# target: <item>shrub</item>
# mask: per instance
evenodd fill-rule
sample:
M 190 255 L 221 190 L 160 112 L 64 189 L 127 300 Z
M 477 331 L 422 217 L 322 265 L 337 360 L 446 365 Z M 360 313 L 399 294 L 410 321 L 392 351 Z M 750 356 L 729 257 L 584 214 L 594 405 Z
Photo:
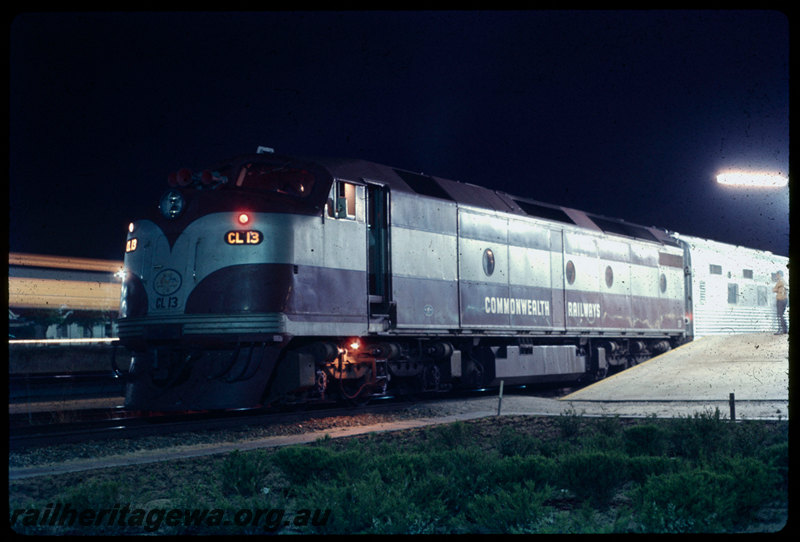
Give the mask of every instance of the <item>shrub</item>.
M 685 463 L 676 458 L 671 458 L 663 456 L 636 456 L 629 458 L 627 467 L 629 476 L 631 480 L 640 484 L 644 483 L 649 476 L 671 473 L 682 467 Z
M 572 408 L 570 408 L 561 413 L 556 419 L 556 422 L 561 431 L 562 437 L 569 439 L 576 437 L 580 430 L 582 417 Z
M 758 455 L 759 459 L 764 463 L 771 466 L 774 470 L 780 481 L 780 489 L 784 491 L 788 490 L 788 476 L 789 465 L 788 442 L 779 443 L 771 445 L 759 450 Z
M 629 477 L 627 466 L 628 459 L 623 455 L 617 452 L 588 451 L 574 453 L 566 456 L 559 460 L 558 469 L 559 479 L 562 484 L 575 493 L 578 498 L 585 499 L 598 504 L 604 504 L 608 502 L 615 492 Z
M 496 445 L 498 453 L 503 457 L 518 455 L 527 455 L 533 453 L 537 450 L 537 442 L 535 438 L 527 434 L 517 432 L 513 427 L 506 426 L 501 429 Z
M 298 484 L 307 482 L 313 479 L 321 479 L 325 480 L 340 479 L 350 476 L 358 477 L 363 466 L 362 453 L 356 450 L 337 451 L 324 446 L 303 446 L 299 445 L 282 448 L 276 451 L 273 457 L 273 463 L 282 469 L 291 482 Z
M 498 459 L 492 469 L 494 483 L 501 484 L 512 482 L 530 482 L 539 485 L 558 483 L 557 477 L 556 460 L 538 455 L 522 456 L 517 455 Z
M 73 508 L 90 509 L 98 510 L 112 507 L 121 502 L 120 491 L 120 484 L 116 481 L 97 481 L 91 480 L 70 488 L 66 491 L 63 502 L 70 504 Z
M 546 508 L 544 504 L 551 494 L 551 489 L 547 487 L 537 489 L 536 484 L 529 482 L 512 484 L 506 489 L 476 496 L 467 502 L 464 513 L 465 522 L 474 526 L 469 532 L 515 533 L 531 531 L 542 516 Z
M 437 440 L 447 447 L 464 446 L 469 446 L 472 442 L 472 426 L 460 421 L 442 425 L 431 429 L 434 440 Z
M 727 451 L 730 447 L 729 442 L 733 425 L 722 419 L 718 408 L 713 412 L 707 410 L 701 413 L 696 413 L 691 417 L 677 419 L 672 421 L 670 434 L 673 452 L 679 455 L 692 458 L 708 458 L 720 451 Z
M 237 493 L 244 496 L 256 495 L 260 491 L 267 467 L 267 461 L 262 453 L 255 453 L 245 454 L 235 450 L 226 456 L 222 464 L 220 473 L 222 490 L 225 494 Z
M 630 427 L 624 430 L 623 435 L 624 443 L 627 453 L 634 456 L 643 455 L 648 455 L 657 456 L 661 455 L 666 451 L 668 444 L 667 433 L 662 427 L 652 424 L 644 424 Z
M 733 490 L 735 523 L 750 519 L 765 504 L 778 495 L 777 490 L 781 483 L 781 477 L 775 468 L 771 467 L 756 459 L 738 456 L 721 458 L 715 465 L 717 471 L 725 473 L 733 478 L 735 486 Z
M 639 517 L 642 529 L 646 532 L 671 533 L 694 532 L 721 532 L 730 526 L 734 518 L 736 485 L 734 476 L 716 473 L 701 469 L 695 469 L 688 471 L 651 476 L 638 491 Z

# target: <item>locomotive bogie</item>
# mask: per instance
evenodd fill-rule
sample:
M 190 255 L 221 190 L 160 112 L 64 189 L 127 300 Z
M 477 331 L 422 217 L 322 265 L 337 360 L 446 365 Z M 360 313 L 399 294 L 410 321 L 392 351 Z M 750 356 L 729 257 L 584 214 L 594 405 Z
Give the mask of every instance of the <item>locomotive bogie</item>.
M 130 380 L 136 384 L 126 386 L 126 405 L 130 408 L 146 410 L 205 410 L 230 409 L 261 404 L 264 390 L 261 386 L 253 384 L 267 382 L 274 371 L 282 346 L 273 344 L 251 343 L 219 348 L 180 347 L 170 344 L 133 352 L 129 373 Z

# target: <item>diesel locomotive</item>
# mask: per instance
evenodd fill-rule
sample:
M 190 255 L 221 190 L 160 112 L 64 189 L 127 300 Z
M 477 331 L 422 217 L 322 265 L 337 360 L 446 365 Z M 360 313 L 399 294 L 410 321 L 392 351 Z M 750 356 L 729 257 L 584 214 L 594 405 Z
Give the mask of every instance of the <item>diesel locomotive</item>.
M 455 388 L 595 379 L 666 351 L 703 331 L 699 316 L 728 320 L 733 309 L 756 318 L 737 324 L 737 331 L 755 330 L 774 320 L 774 298 L 761 295 L 774 271 L 786 268 L 785 258 L 768 256 L 757 266 L 746 248 L 739 259 L 749 268 L 754 294 L 743 283 L 727 313 L 706 309 L 720 286 L 693 273 L 692 262 L 713 253 L 708 242 L 472 185 L 359 160 L 305 158 L 262 152 L 233 158 L 201 171 L 182 169 L 167 178 L 169 184 L 150 216 L 131 222 L 127 235 L 118 327 L 120 341 L 132 354 L 125 406 L 139 410 L 207 410 L 343 399 L 356 402 L 390 394 L 445 391 Z

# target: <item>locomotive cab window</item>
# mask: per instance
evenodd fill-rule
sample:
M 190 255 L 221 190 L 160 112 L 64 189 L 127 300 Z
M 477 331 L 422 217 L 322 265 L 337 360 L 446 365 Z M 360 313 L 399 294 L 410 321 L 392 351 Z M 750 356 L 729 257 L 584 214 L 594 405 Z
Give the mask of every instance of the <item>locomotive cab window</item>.
M 335 218 L 355 220 L 356 216 L 356 186 L 352 183 L 336 180 L 332 186 L 328 201 L 328 215 Z

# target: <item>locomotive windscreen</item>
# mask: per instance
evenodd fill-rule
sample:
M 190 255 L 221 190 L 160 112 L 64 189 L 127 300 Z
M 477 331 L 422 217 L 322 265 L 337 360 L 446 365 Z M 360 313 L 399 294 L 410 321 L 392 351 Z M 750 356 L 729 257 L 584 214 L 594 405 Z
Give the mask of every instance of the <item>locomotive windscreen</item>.
M 235 184 L 238 187 L 263 192 L 273 192 L 301 198 L 305 198 L 310 195 L 315 181 L 314 175 L 304 169 L 280 165 L 261 163 L 250 163 L 244 165 L 239 172 Z

